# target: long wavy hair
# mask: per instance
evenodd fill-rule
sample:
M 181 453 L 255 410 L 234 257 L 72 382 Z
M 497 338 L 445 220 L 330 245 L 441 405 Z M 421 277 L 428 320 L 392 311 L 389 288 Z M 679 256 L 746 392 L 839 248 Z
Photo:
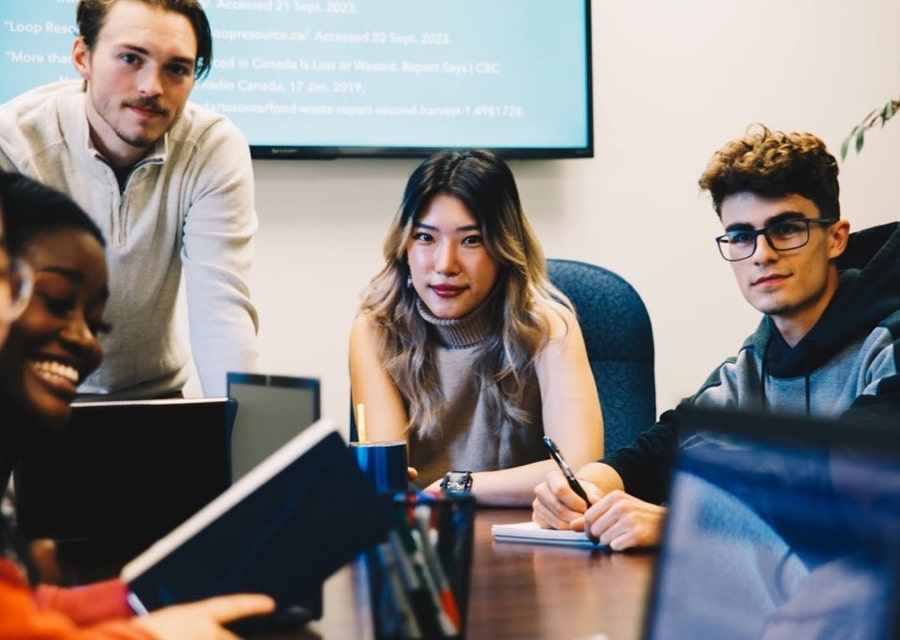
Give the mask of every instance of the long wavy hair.
M 486 249 L 498 265 L 498 279 L 487 301 L 490 332 L 473 372 L 478 385 L 487 397 L 489 411 L 495 419 L 505 418 L 520 426 L 530 421 L 521 407 L 526 387 L 535 374 L 534 359 L 548 341 L 550 326 L 546 313 L 554 300 L 572 310 L 571 302 L 548 281 L 544 253 L 522 208 L 514 177 L 508 165 L 495 154 L 486 150 L 441 151 L 424 160 L 409 176 L 401 205 L 391 223 L 383 248 L 385 263 L 363 292 L 360 313 L 371 317 L 382 330 L 378 346 L 380 360 L 398 388 L 407 406 L 408 428 L 426 435 L 439 429 L 438 416 L 443 400 L 428 327 L 417 308 L 418 295 L 407 282 L 410 274 L 405 251 L 415 225 L 437 194 L 457 198 L 478 221 Z

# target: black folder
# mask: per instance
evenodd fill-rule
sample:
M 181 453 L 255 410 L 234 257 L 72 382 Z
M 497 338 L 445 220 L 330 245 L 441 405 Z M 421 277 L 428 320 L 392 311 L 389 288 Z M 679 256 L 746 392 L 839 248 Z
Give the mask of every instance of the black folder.
M 276 618 L 312 593 L 317 593 L 325 579 L 367 548 L 386 539 L 390 526 L 390 516 L 332 423 L 321 419 L 279 449 L 208 505 L 123 568 L 121 578 L 129 585 L 136 608 L 154 609 L 216 595 L 257 591 L 271 595 L 277 601 Z M 255 627 L 258 620 L 233 626 L 244 633 Z

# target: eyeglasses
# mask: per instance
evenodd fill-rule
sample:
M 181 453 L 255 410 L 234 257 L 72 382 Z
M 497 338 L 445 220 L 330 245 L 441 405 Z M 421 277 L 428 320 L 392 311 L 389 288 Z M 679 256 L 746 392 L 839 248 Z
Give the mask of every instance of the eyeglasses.
M 0 294 L 8 293 L 9 298 L 6 313 L 6 320 L 11 323 L 18 318 L 26 307 L 31 297 L 33 281 L 33 274 L 29 264 L 21 259 L 4 259 L 0 258 Z M 6 252 L 0 251 L 0 255 Z
M 776 251 L 787 251 L 803 247 L 808 243 L 810 224 L 814 223 L 818 224 L 829 225 L 837 221 L 833 219 L 814 218 L 795 218 L 776 222 L 761 229 L 737 230 L 731 231 L 715 238 L 720 253 L 726 261 L 733 262 L 748 259 L 755 253 L 759 236 L 764 236 L 770 247 Z

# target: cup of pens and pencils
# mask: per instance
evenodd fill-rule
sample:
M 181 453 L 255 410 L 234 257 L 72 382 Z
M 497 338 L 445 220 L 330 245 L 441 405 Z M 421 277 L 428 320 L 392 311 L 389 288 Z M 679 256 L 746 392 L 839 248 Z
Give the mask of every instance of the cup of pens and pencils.
M 358 440 L 349 444 L 363 473 L 372 481 L 393 521 L 393 526 L 386 540 L 364 552 L 363 557 L 370 597 L 369 601 L 376 640 L 464 639 L 473 546 L 475 502 L 473 497 L 415 490 L 408 482 L 406 442 L 373 442 L 367 439 L 364 404 L 357 404 L 356 411 Z
M 395 523 L 386 541 L 365 552 L 372 617 L 376 640 L 441 639 L 464 639 L 472 558 L 475 501 L 471 496 L 451 496 L 440 493 L 406 491 L 381 495 Z

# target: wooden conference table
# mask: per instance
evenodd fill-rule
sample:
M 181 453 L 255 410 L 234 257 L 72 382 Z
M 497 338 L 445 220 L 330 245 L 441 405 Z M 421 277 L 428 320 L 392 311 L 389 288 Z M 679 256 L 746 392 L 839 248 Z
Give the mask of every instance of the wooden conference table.
M 467 640 L 506 639 L 600 640 L 604 635 L 610 640 L 632 640 L 640 637 L 646 600 L 656 556 L 651 552 L 619 553 L 543 545 L 494 542 L 491 535 L 491 524 L 517 522 L 530 519 L 530 509 L 479 509 L 476 516 L 467 634 Z M 268 640 L 300 640 L 321 638 L 327 640 L 373 640 L 365 574 L 359 567 L 352 565 L 341 570 L 326 582 L 324 592 L 324 616 L 304 630 L 273 632 L 263 636 Z
M 651 552 L 615 553 L 600 550 L 492 541 L 491 524 L 510 523 L 530 520 L 531 509 L 477 509 L 476 514 L 467 631 L 467 640 L 499 639 L 534 640 L 635 640 L 640 637 L 656 554 Z M 354 563 L 340 570 L 324 584 L 323 617 L 304 628 L 271 631 L 259 636 L 259 640 L 374 640 L 364 567 Z M 91 581 L 114 575 L 119 572 L 105 565 L 75 563 L 81 581 Z

